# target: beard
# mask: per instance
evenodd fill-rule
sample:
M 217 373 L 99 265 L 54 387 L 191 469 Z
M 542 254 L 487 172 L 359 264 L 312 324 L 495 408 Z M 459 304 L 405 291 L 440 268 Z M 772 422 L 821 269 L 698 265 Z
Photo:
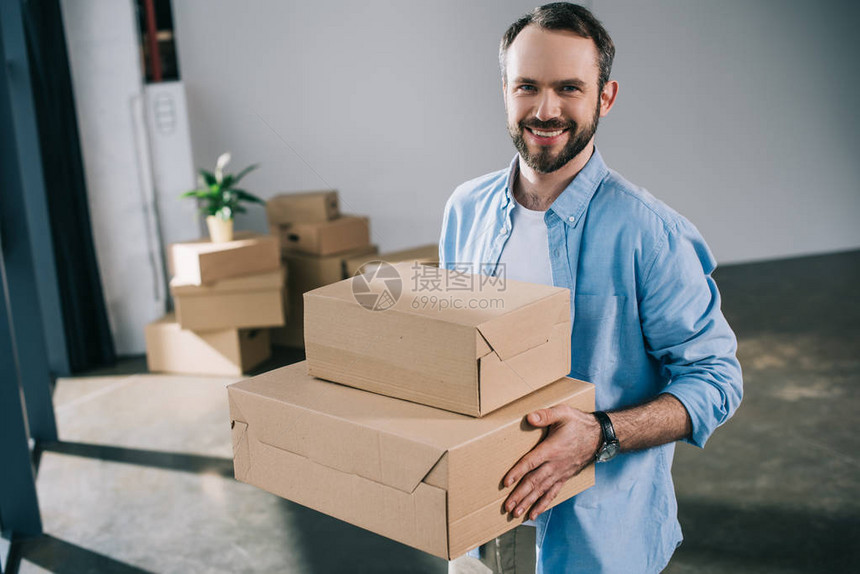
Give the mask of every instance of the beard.
M 540 173 L 551 173 L 560 169 L 582 152 L 594 135 L 599 122 L 600 103 L 598 99 L 598 104 L 596 108 L 591 123 L 580 128 L 574 120 L 565 121 L 558 119 L 543 121 L 533 118 L 527 118 L 514 125 L 508 123 L 508 131 L 520 156 L 529 167 Z M 554 131 L 562 129 L 568 130 L 568 141 L 560 152 L 554 155 L 548 146 L 539 146 L 537 151 L 530 150 L 524 138 L 524 132 L 526 128 L 536 129 L 542 131 Z

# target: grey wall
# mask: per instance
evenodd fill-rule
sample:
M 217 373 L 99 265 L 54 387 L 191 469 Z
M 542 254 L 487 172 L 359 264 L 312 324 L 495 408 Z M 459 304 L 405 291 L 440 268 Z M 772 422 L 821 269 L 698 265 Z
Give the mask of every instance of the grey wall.
M 187 87 L 195 162 L 210 167 L 221 151 L 233 151 L 235 168 L 261 161 L 262 168 L 248 177 L 248 188 L 266 198 L 279 191 L 338 187 L 346 211 L 371 215 L 373 238 L 384 251 L 437 240 L 444 201 L 459 182 L 505 166 L 514 153 L 505 130 L 496 55 L 498 39 L 508 24 L 536 4 L 534 0 L 309 2 L 174 0 L 180 70 Z M 850 28 L 859 12 L 850 2 L 810 3 L 778 1 L 679 1 L 594 0 L 591 4 L 619 45 L 615 74 L 622 86 L 617 106 L 600 127 L 598 145 L 609 164 L 689 217 L 704 233 L 720 262 L 746 261 L 860 247 L 860 185 L 858 123 L 855 101 L 857 44 Z M 238 227 L 265 229 L 264 215 L 260 209 L 237 221 Z
M 860 4 L 852 1 L 747 0 L 693 1 L 596 0 L 593 7 L 617 42 L 617 54 L 614 75 L 622 83 L 618 104 L 599 131 L 601 147 L 609 164 L 689 217 L 702 231 L 720 261 L 747 261 L 860 247 L 860 130 L 858 62 L 860 52 L 855 25 L 860 19 Z

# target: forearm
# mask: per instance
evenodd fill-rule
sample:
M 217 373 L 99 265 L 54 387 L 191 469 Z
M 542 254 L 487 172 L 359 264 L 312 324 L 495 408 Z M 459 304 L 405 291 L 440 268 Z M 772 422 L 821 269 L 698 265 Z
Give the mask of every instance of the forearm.
M 654 399 L 642 405 L 609 413 L 618 440 L 622 451 L 640 450 L 672 442 L 689 436 L 692 431 L 692 425 L 690 417 L 686 409 L 678 399 L 669 394 L 662 394 Z

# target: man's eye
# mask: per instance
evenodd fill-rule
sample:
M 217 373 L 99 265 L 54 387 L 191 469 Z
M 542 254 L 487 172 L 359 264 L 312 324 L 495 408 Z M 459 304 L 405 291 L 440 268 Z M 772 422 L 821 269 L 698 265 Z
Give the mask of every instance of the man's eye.
M 570 86 L 563 86 L 561 91 L 571 93 L 580 91 L 580 89 L 576 86 L 568 85 Z
M 530 92 L 535 91 L 535 87 L 531 85 L 522 85 L 518 86 L 518 91 Z

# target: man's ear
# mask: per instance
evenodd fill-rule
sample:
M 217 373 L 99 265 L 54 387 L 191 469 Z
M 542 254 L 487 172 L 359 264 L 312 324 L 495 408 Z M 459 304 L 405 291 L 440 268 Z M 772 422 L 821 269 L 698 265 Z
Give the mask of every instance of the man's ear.
M 507 84 L 506 77 L 503 76 L 502 81 L 503 100 L 505 105 L 505 109 L 507 109 Z
M 600 95 L 600 117 L 606 116 L 614 105 L 619 89 L 619 85 L 617 81 L 611 80 L 606 82 Z

